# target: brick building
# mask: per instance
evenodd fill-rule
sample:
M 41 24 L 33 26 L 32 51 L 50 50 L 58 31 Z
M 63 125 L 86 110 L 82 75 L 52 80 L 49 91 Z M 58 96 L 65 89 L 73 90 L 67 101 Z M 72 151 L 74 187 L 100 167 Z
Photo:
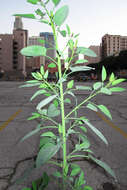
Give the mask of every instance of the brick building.
M 0 34 L 0 66 L 5 72 L 6 73 L 11 74 L 20 73 L 24 75 L 26 75 L 25 65 L 26 63 L 26 58 L 20 54 L 20 50 L 25 47 L 27 46 L 28 36 L 28 31 L 21 28 L 24 26 L 22 25 L 21 18 L 17 17 L 15 18 L 13 34 Z M 15 72 L 16 71 L 18 72 Z
M 101 46 L 102 50 L 101 54 L 102 58 L 103 59 L 108 56 L 115 55 L 115 54 L 118 55 L 120 51 L 125 50 L 127 49 L 127 36 L 116 35 L 112 35 L 106 34 L 102 37 L 102 42 Z

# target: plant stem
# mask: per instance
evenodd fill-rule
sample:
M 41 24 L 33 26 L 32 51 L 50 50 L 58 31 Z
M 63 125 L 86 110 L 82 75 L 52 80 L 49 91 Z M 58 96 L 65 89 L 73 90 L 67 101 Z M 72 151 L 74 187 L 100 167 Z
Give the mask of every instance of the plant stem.
M 92 95 L 91 95 L 79 104 L 71 111 L 65 116 L 65 119 L 69 117 L 72 113 L 78 109 L 85 103 L 95 96 L 100 92 L 98 90 L 97 92 Z
M 63 190 L 66 190 L 66 185 L 65 181 L 66 177 L 65 174 L 65 170 L 67 163 L 67 158 L 66 143 L 66 132 L 65 119 L 64 104 L 64 97 L 63 88 L 63 84 L 61 81 L 60 86 L 60 96 L 61 108 L 61 112 L 62 128 L 62 132 L 63 146 L 62 144 L 63 148 L 62 146 L 63 154 L 63 169 L 62 167 L 63 171 Z M 51 19 L 51 24 L 53 32 L 56 45 L 56 50 L 60 49 L 58 47 L 58 43 L 56 31 L 53 21 Z M 57 52 L 57 58 L 58 62 L 57 63 L 58 67 L 59 79 L 63 78 L 62 77 L 62 73 L 61 62 L 60 57 Z

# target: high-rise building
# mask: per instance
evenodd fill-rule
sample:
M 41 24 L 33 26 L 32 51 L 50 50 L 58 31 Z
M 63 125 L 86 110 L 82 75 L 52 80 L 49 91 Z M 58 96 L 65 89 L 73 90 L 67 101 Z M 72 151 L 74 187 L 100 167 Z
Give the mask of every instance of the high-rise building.
M 29 47 L 31 45 L 41 45 L 42 47 L 42 43 L 40 42 L 39 41 L 39 40 L 43 40 L 44 42 L 44 37 L 36 36 L 31 36 L 33 37 L 29 37 L 28 43 Z
M 95 52 L 97 56 L 95 57 L 84 56 L 84 59 L 88 60 L 87 64 L 86 62 L 86 65 L 92 63 L 96 63 L 100 62 L 101 58 L 101 47 L 99 46 L 98 46 L 93 45 L 89 46 L 89 50 L 90 48 L 93 52 L 94 50 L 94 54 Z
M 14 25 L 14 30 L 21 29 L 23 29 L 23 25 L 22 20 L 20 16 L 16 16 L 15 18 Z
M 117 54 L 119 54 L 120 51 L 125 50 L 127 49 L 127 36 L 116 35 L 112 35 L 106 34 L 102 37 L 101 49 L 102 47 L 102 51 L 101 55 L 103 60 L 105 57 Z
M 47 32 L 41 32 L 40 35 L 40 37 L 43 37 L 45 41 L 45 46 L 47 49 L 47 56 L 52 57 L 50 58 L 55 58 L 56 57 L 55 42 L 54 38 L 53 33 Z M 45 59 L 46 63 L 50 62 L 50 59 L 47 58 Z
M 19 71 L 23 74 L 25 74 L 26 73 L 25 68 L 26 58 L 20 54 L 20 50 L 25 47 L 27 46 L 28 36 L 28 31 L 22 29 L 22 24 L 19 21 L 20 21 L 21 21 L 19 17 L 17 18 L 16 16 L 14 27 L 13 34 L 0 34 L 0 66 L 5 72 L 12 71 Z M 18 21 L 17 19 L 19 19 L 20 20 Z
M 26 60 L 25 56 L 23 56 L 20 54 L 20 50 L 25 47 L 27 46 L 28 40 L 28 34 L 27 30 L 19 29 L 15 30 L 13 30 L 13 59 L 14 69 L 15 69 L 25 72 L 25 68 Z
M 35 57 L 28 59 L 26 59 L 26 65 L 27 69 L 39 69 L 42 64 L 44 65 L 45 63 L 45 57 L 43 56 L 39 56 L 41 57 Z M 39 42 L 39 40 L 43 40 L 44 42 L 44 37 L 36 36 L 31 36 L 33 37 L 29 37 L 28 44 L 29 46 L 34 45 L 38 45 L 42 46 L 43 44 Z

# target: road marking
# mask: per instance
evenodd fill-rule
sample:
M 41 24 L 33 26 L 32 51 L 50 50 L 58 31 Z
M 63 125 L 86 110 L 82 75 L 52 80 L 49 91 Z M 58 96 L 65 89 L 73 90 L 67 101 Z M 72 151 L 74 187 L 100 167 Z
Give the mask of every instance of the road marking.
M 111 127 L 113 128 L 118 132 L 124 137 L 127 138 L 127 133 L 125 132 L 114 124 L 114 123 L 107 119 L 105 116 L 98 112 L 95 113 L 103 120 Z
M 19 109 L 18 111 L 14 113 L 11 117 L 0 126 L 0 131 L 4 129 L 13 119 L 14 121 L 14 118 L 23 110 Z

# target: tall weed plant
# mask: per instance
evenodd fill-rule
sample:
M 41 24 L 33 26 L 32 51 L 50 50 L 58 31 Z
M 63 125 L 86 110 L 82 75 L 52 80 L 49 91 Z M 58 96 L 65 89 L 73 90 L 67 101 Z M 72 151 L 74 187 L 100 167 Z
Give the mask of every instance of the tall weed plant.
M 50 60 L 50 64 L 48 64 L 48 68 L 57 68 L 56 77 L 56 82 L 48 82 L 49 71 L 44 69 L 44 65 L 41 65 L 39 72 L 31 72 L 33 79 L 26 82 L 26 84 L 20 87 L 33 87 L 37 86 L 38 90 L 33 95 L 30 100 L 32 100 L 39 96 L 43 95 L 44 98 L 40 101 L 36 107 L 36 109 L 28 119 L 29 120 L 40 119 L 40 122 L 35 129 L 25 136 L 21 141 L 26 139 L 39 132 L 41 132 L 40 139 L 40 148 L 35 163 L 34 167 L 39 168 L 48 163 L 54 165 L 58 168 L 50 175 L 58 179 L 58 188 L 62 190 L 72 189 L 73 190 L 92 190 L 92 187 L 86 185 L 86 183 L 83 171 L 79 165 L 75 163 L 75 159 L 81 158 L 87 160 L 91 160 L 100 166 L 109 173 L 112 177 L 116 179 L 115 173 L 112 170 L 107 164 L 97 159 L 94 152 L 90 148 L 90 142 L 87 136 L 87 128 L 91 129 L 96 135 L 99 138 L 108 146 L 107 140 L 104 136 L 96 127 L 92 125 L 89 119 L 83 113 L 79 117 L 78 111 L 83 106 L 95 112 L 101 111 L 104 114 L 110 119 L 112 119 L 111 113 L 105 105 L 98 105 L 91 101 L 96 95 L 103 94 L 110 95 L 114 92 L 121 92 L 126 89 L 115 86 L 126 79 L 117 79 L 113 73 L 109 76 L 109 79 L 107 83 L 107 74 L 105 68 L 102 66 L 101 82 L 95 82 L 92 86 L 80 85 L 74 85 L 74 80 L 69 80 L 69 76 L 73 73 L 90 70 L 94 69 L 88 66 L 83 66 L 82 63 L 89 62 L 85 59 L 76 60 L 73 64 L 74 57 L 80 54 L 93 57 L 97 55 L 91 50 L 87 48 L 78 46 L 78 38 L 79 34 L 74 34 L 71 30 L 69 25 L 67 24 L 63 28 L 63 24 L 67 17 L 69 12 L 69 7 L 65 5 L 57 9 L 57 6 L 60 4 L 61 0 L 27 0 L 28 3 L 41 7 L 36 9 L 34 14 L 16 14 L 16 16 L 33 19 L 47 25 L 51 28 L 54 37 L 55 45 L 52 44 L 52 48 L 56 51 L 56 58 L 49 57 L 47 53 L 48 49 L 44 45 L 46 41 L 40 39 L 39 42 L 43 45 L 35 45 L 26 47 L 21 50 L 21 55 L 28 57 L 35 57 L 42 56 L 46 57 Z M 49 175 L 45 171 L 40 182 L 34 181 L 32 184 L 34 190 L 38 190 L 47 189 L 49 180 Z M 79 103 L 75 94 L 78 90 L 90 92 L 88 96 L 86 97 Z M 67 148 L 69 143 L 70 137 L 74 139 L 79 139 L 75 143 L 72 151 L 70 153 Z M 58 38 L 60 34 L 66 41 L 66 45 L 63 49 L 59 48 Z M 71 105 L 72 101 L 75 102 L 75 106 L 68 113 L 65 109 L 65 104 Z M 54 158 L 57 153 L 62 150 L 62 154 L 61 158 L 57 159 Z M 66 58 L 66 51 L 69 47 L 71 55 Z M 49 121 L 51 125 L 44 125 L 45 121 Z M 62 58 L 66 66 L 64 70 L 63 69 Z M 28 190 L 31 188 L 24 188 L 24 190 Z M 49 11 L 48 7 L 52 7 Z M 60 118 L 59 122 L 58 116 Z

